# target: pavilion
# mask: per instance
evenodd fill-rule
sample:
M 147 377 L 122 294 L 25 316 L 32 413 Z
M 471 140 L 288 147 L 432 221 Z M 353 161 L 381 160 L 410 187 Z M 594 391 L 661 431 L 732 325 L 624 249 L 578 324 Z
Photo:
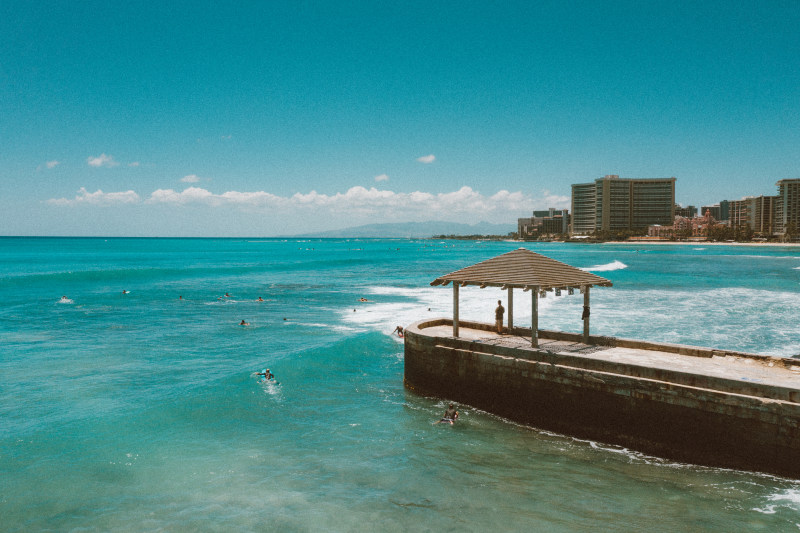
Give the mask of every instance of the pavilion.
M 519 288 L 531 292 L 532 319 L 531 330 L 531 345 L 538 348 L 538 298 L 545 295 L 547 291 L 556 291 L 556 295 L 565 289 L 571 295 L 577 288 L 584 296 L 583 323 L 583 343 L 589 345 L 590 287 L 595 286 L 612 287 L 612 281 L 523 248 L 515 250 L 442 276 L 431 282 L 431 286 L 453 284 L 453 337 L 459 337 L 459 287 L 474 285 L 482 289 L 486 287 L 497 287 L 508 291 L 508 328 L 510 332 L 513 327 L 513 288 Z

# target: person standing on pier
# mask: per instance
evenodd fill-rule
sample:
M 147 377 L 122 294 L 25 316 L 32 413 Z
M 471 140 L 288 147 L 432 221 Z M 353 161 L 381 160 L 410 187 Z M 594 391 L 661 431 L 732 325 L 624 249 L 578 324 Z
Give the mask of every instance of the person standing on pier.
M 502 305 L 501 300 L 498 300 L 498 305 L 495 311 L 495 317 L 497 333 L 502 335 L 503 329 L 503 318 L 505 309 Z

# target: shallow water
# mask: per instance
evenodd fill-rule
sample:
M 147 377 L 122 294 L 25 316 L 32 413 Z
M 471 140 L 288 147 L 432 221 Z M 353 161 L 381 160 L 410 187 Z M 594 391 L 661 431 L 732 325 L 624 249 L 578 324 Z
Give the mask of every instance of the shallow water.
M 518 243 L 415 240 L 34 239 L 1 238 L 0 243 L 0 343 L 0 513 L 3 530 L 94 530 L 469 531 L 534 529 L 551 531 L 732 530 L 795 531 L 800 529 L 800 481 L 668 462 L 628 450 L 524 427 L 463 405 L 458 426 L 434 425 L 448 400 L 418 396 L 402 388 L 402 345 L 391 330 L 422 318 L 451 315 L 452 291 L 428 285 L 437 276 L 519 247 Z M 800 355 L 800 248 L 784 248 L 530 244 L 525 247 L 612 279 L 615 287 L 592 290 L 592 333 L 709 346 L 785 356 Z M 581 296 L 548 297 L 541 301 L 541 328 L 581 331 Z M 462 289 L 461 318 L 491 322 L 499 289 Z M 260 384 L 253 373 L 269 367 L 279 383 Z M 530 320 L 528 305 L 515 305 L 515 324 Z

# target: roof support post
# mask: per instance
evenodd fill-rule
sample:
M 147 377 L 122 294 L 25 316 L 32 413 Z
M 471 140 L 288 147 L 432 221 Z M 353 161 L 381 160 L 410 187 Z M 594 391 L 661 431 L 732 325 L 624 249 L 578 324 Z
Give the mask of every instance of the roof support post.
M 534 286 L 531 291 L 532 305 L 531 341 L 531 345 L 534 349 L 538 347 L 538 308 L 539 286 Z
M 586 285 L 584 293 L 584 307 L 582 316 L 584 324 L 583 325 L 583 343 L 589 345 L 590 325 L 590 286 Z
M 453 282 L 453 336 L 458 338 L 459 334 L 459 282 Z
M 508 286 L 508 331 L 510 335 L 512 333 L 513 325 L 513 288 Z

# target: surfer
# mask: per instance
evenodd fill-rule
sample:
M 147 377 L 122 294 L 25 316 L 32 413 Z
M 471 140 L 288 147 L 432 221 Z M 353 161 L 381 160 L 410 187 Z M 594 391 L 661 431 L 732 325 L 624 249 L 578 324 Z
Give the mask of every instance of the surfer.
M 264 301 L 262 297 L 259 296 L 257 301 L 262 302 Z
M 448 423 L 452 425 L 458 419 L 459 415 L 458 411 L 455 408 L 453 403 L 450 403 L 449 406 L 444 413 L 442 418 L 436 423 Z
M 404 331 L 403 327 L 398 325 L 392 333 L 398 333 L 396 334 L 400 337 L 403 337 L 404 335 Z
M 257 375 L 262 376 L 263 376 L 263 381 L 268 381 L 274 379 L 274 375 L 269 371 L 271 370 L 266 368 L 264 372 L 258 372 Z
M 240 323 L 239 325 L 242 326 L 249 326 L 250 324 L 248 323 L 243 319 Z

